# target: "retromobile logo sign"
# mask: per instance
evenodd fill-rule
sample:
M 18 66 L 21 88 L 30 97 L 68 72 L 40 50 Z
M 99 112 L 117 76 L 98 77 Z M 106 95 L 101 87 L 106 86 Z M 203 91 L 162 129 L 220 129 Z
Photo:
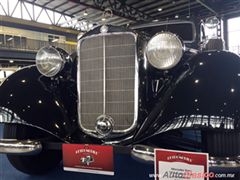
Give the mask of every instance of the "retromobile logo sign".
M 63 162 L 64 170 L 69 171 L 80 172 L 98 174 L 110 175 L 114 175 L 113 153 L 113 147 L 111 146 L 89 145 L 87 144 L 63 144 L 62 148 L 63 152 Z
M 199 153 L 182 151 L 178 151 L 162 149 L 155 149 L 155 180 L 183 180 L 187 179 L 202 180 L 207 180 L 208 178 L 208 154 L 206 153 Z

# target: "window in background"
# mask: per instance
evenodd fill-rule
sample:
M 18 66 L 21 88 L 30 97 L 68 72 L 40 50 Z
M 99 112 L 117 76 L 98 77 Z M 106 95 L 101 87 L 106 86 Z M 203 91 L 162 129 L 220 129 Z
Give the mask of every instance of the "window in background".
M 0 46 L 3 46 L 4 44 L 4 34 L 0 34 Z
M 6 43 L 7 47 L 13 47 L 13 46 L 14 42 L 13 44 L 14 40 L 14 37 L 11 35 L 7 35 L 5 36 L 6 38 Z
M 4 71 L 0 70 L 0 79 L 4 79 L 5 77 Z
M 14 36 L 14 40 L 13 38 L 14 42 L 14 47 L 17 48 L 21 48 L 20 36 Z
M 232 18 L 228 20 L 228 42 L 229 50 L 239 55 L 240 55 L 240 17 L 235 17 L 237 18 Z
M 5 78 L 9 76 L 15 72 L 16 71 L 10 70 L 6 70 L 5 73 Z
M 57 43 L 59 41 L 60 37 L 59 36 L 49 35 L 48 36 L 48 40 L 51 44 L 51 42 L 56 42 Z
M 9 76 L 14 73 L 17 69 L 16 67 L 16 70 L 6 70 L 3 68 L 1 68 L 0 71 L 0 86 L 2 82 Z

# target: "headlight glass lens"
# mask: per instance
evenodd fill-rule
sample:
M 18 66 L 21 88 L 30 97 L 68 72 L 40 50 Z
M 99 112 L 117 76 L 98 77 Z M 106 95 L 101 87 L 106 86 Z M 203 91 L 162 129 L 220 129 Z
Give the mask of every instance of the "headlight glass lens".
M 169 69 L 175 66 L 180 60 L 183 54 L 183 46 L 181 41 L 175 34 L 168 32 L 164 32 L 156 35 L 148 42 L 145 53 L 148 60 L 150 64 L 156 68 L 164 70 Z
M 61 71 L 64 65 L 64 61 L 59 52 L 57 49 L 51 46 L 46 46 L 48 47 L 44 47 L 39 50 L 36 56 L 36 62 L 37 68 L 41 74 L 42 74 L 45 76 L 50 77 L 54 76 L 59 72 Z

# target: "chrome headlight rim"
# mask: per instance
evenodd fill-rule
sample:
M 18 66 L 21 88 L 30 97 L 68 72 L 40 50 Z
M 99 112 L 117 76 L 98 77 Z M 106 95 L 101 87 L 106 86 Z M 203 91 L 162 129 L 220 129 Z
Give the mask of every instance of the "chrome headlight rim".
M 51 45 L 45 46 L 38 50 L 36 57 L 36 66 L 39 72 L 43 75 L 47 77 L 52 77 L 56 76 L 59 72 L 61 72 L 65 65 L 66 61 L 65 55 L 66 56 L 68 56 L 68 53 L 64 50 L 60 48 Z M 49 49 L 53 50 L 55 54 L 58 58 L 58 63 L 57 65 L 52 67 L 52 69 L 48 69 L 48 70 L 44 69 L 42 61 L 45 61 L 45 59 L 42 59 L 38 57 L 40 53 L 45 53 L 43 54 L 47 55 L 47 52 L 44 50 L 49 50 Z M 51 62 L 48 58 L 47 63 L 51 63 Z M 44 70 L 48 71 L 46 72 L 44 72 Z
M 149 41 L 147 43 L 145 47 L 144 54 L 144 56 L 147 61 L 150 65 L 159 70 L 167 70 L 171 69 L 177 65 L 180 61 L 184 53 L 185 46 L 182 40 L 178 35 L 168 31 L 164 31 L 162 32 L 156 33 L 155 35 L 151 37 Z M 165 67 L 160 67 L 155 63 L 152 61 L 150 59 L 147 54 L 148 54 L 149 50 L 148 51 L 149 45 L 149 44 L 152 40 L 158 36 L 160 35 L 169 35 L 176 39 L 177 41 L 177 43 L 181 46 L 180 51 L 180 53 L 179 58 L 170 65 Z

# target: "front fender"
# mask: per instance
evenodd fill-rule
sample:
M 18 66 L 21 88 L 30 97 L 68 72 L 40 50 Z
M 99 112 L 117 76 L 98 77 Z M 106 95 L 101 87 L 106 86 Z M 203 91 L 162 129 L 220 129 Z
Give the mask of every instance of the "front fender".
M 230 52 L 222 51 L 212 51 L 210 52 L 204 52 L 197 55 L 188 62 L 190 69 L 189 73 L 178 83 L 176 85 L 168 95 L 168 99 L 165 104 L 161 108 L 161 112 L 157 119 L 150 125 L 141 137 L 148 137 L 157 134 L 175 129 L 202 129 L 210 131 L 233 131 L 240 132 L 240 57 Z M 159 101 L 161 105 L 161 99 Z
M 0 111 L 1 117 L 0 121 L 4 123 L 17 123 L 24 124 L 38 128 L 47 132 L 63 140 L 66 140 L 66 137 L 74 131 L 74 126 L 77 127 L 69 118 L 69 115 L 66 106 L 60 97 L 57 96 L 56 93 L 48 89 L 46 84 L 44 84 L 44 77 L 38 71 L 35 66 L 31 66 L 22 69 L 13 74 L 6 79 L 0 87 Z

